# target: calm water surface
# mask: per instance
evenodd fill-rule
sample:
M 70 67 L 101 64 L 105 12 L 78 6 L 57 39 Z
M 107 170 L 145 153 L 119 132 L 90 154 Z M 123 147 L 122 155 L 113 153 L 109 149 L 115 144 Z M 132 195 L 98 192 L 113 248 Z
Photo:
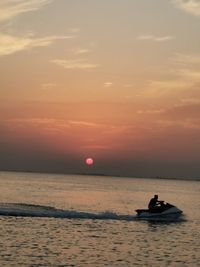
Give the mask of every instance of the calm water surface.
M 45 218 L 0 216 L 0 266 L 87 266 L 91 267 L 106 266 L 184 266 L 200 266 L 200 182 L 191 181 L 125 178 L 42 174 L 0 172 L 0 203 L 7 203 L 12 209 L 13 203 L 21 203 L 22 208 L 29 209 L 29 204 L 44 206 L 50 206 L 68 211 L 73 211 L 77 214 L 84 212 L 91 214 L 98 214 L 103 213 L 107 214 L 103 220 L 84 218 Z M 149 200 L 156 193 L 163 199 L 174 204 L 184 211 L 184 220 L 179 222 L 152 222 L 133 220 L 125 220 L 111 219 L 113 214 L 130 215 L 135 215 L 135 208 L 145 208 Z

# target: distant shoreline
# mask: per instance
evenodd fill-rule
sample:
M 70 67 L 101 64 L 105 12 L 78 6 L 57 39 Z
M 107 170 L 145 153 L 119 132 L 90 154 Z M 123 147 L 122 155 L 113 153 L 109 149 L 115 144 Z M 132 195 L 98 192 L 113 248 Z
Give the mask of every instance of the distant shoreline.
M 200 182 L 200 177 L 198 178 L 190 177 L 192 178 L 184 177 L 171 177 L 153 176 L 149 177 L 137 176 L 119 175 L 113 174 L 95 173 L 74 173 L 56 172 L 39 171 L 23 170 L 0 170 L 0 173 L 7 172 L 27 173 L 43 174 L 60 175 L 73 175 L 92 176 L 107 177 L 126 178 L 137 179 L 141 178 L 142 179 L 146 179 L 171 180 L 175 180 L 192 181 L 196 181 Z

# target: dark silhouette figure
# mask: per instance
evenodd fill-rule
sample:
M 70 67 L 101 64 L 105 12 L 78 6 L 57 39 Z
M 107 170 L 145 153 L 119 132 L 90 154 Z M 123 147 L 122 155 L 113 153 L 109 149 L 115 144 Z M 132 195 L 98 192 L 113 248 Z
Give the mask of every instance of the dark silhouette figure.
M 154 196 L 149 202 L 148 207 L 151 212 L 156 211 L 158 212 L 159 211 L 163 208 L 164 203 L 163 202 L 165 201 L 159 201 L 158 199 L 158 195 L 154 195 Z

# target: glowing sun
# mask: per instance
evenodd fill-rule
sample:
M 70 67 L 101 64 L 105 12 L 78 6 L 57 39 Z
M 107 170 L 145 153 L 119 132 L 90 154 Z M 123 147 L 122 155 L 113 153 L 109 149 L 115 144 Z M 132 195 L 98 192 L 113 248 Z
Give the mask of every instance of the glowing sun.
M 92 158 L 87 158 L 85 161 L 86 164 L 90 166 L 91 165 L 93 165 L 94 161 Z

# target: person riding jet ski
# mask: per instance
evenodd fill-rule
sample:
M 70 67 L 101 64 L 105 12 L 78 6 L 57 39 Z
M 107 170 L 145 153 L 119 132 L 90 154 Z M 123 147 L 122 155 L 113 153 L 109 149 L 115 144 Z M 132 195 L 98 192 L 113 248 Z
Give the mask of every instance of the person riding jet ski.
M 164 206 L 165 206 L 164 201 L 159 201 L 158 199 L 158 195 L 154 195 L 154 197 L 149 201 L 148 208 L 150 212 L 157 212 L 162 211 Z
M 174 216 L 178 217 L 182 214 L 182 210 L 181 210 L 175 206 L 169 203 L 166 203 L 163 201 L 158 200 L 158 195 L 154 195 L 154 197 L 150 200 L 148 205 L 148 209 L 138 209 L 136 210 L 138 218 L 142 218 L 146 219 L 155 218 L 160 216 L 165 217 Z

